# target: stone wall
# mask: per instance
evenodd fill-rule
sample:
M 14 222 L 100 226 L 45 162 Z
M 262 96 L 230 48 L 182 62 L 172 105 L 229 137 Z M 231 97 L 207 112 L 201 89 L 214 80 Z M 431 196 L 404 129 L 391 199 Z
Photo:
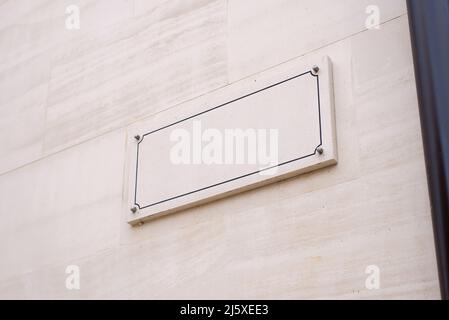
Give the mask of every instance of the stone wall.
M 62 0 L 2 0 L 0 8 L 0 298 L 284 298 L 288 299 L 439 298 L 439 290 L 405 0 Z M 127 128 L 137 122 L 160 116 L 175 116 L 180 104 L 298 57 L 308 58 L 313 55 L 328 55 L 333 62 L 336 120 L 340 164 L 164 217 L 134 228 L 125 223 L 129 205 L 125 198 Z M 378 290 L 367 290 L 365 269 L 371 264 L 380 267 L 381 285 Z M 66 30 L 66 6 L 73 4 L 80 7 L 80 30 Z M 80 290 L 66 289 L 67 265 L 78 265 L 81 277 Z M 380 8 L 381 28 L 369 30 L 365 24 L 369 4 Z

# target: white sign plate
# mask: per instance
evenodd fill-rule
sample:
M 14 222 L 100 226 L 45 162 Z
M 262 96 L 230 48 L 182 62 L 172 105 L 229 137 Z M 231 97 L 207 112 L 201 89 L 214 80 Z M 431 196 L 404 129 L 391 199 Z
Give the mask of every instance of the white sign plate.
M 153 118 L 133 126 L 129 131 L 128 154 L 128 183 L 129 223 L 135 224 L 153 217 L 187 208 L 243 191 L 336 163 L 337 154 L 334 119 L 331 62 L 325 57 L 315 63 L 319 70 L 313 70 L 313 66 L 293 61 L 250 78 L 230 85 L 202 97 L 177 106 Z

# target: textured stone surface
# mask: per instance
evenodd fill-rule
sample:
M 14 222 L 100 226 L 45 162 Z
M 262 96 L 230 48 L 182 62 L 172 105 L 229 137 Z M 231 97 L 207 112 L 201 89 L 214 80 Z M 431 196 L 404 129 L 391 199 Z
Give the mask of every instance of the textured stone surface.
M 195 0 L 31 1 L 0 1 L 0 218 L 0 298 L 343 298 L 439 299 L 438 282 L 405 2 L 401 0 L 362 1 L 358 0 L 285 0 L 281 1 Z M 133 228 L 126 223 L 129 208 L 125 195 L 127 131 L 138 121 L 174 119 L 184 112 L 179 104 L 298 57 L 311 63 L 316 55 L 328 55 L 333 61 L 339 161 L 338 165 L 167 216 Z M 81 5 L 81 30 L 68 32 L 64 27 L 65 8 L 69 4 Z M 72 264 L 81 266 L 81 291 L 65 289 L 65 267 Z M 375 264 L 381 268 L 381 289 L 369 291 L 365 287 L 365 267 Z M 379 5 L 382 23 L 380 30 L 365 29 L 366 5 Z

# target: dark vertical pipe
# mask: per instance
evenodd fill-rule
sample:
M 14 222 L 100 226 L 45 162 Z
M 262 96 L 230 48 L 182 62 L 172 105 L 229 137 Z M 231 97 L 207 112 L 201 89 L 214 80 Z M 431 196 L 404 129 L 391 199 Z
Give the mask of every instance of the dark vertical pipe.
M 408 12 L 414 59 L 416 81 L 420 112 L 421 124 L 426 164 L 429 194 L 431 203 L 434 234 L 441 294 L 443 299 L 449 300 L 449 164 L 449 0 L 407 0 Z

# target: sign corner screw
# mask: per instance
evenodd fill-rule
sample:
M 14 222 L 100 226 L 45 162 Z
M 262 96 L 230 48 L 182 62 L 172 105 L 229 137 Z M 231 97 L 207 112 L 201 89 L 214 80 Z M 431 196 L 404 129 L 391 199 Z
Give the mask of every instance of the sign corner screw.
M 317 75 L 320 69 L 319 66 L 315 65 L 312 67 L 312 73 L 316 75 L 316 73 Z
M 321 155 L 325 152 L 324 151 L 323 146 L 322 148 L 321 146 L 317 148 L 316 150 L 320 156 Z

